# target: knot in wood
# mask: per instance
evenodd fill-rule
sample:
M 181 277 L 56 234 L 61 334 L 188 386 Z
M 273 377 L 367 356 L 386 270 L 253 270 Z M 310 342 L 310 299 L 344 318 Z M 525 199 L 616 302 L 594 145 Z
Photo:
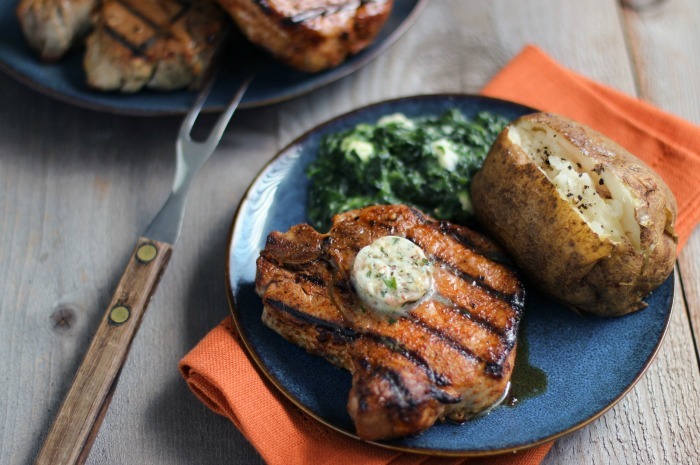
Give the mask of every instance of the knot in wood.
M 55 332 L 62 334 L 70 330 L 71 327 L 75 326 L 77 319 L 76 311 L 69 307 L 62 305 L 52 312 L 50 316 L 51 329 Z

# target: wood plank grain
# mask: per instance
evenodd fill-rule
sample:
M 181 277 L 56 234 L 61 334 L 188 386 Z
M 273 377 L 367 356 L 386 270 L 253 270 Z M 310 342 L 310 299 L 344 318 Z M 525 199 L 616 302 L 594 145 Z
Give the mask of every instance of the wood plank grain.
M 0 463 L 19 463 L 33 459 L 52 418 L 86 349 L 89 335 L 93 335 L 102 311 L 107 304 L 118 275 L 110 274 L 107 262 L 121 269 L 134 243 L 118 245 L 116 238 L 138 236 L 138 221 L 133 221 L 141 208 L 137 195 L 138 177 L 123 166 L 110 173 L 106 172 L 102 157 L 119 156 L 117 134 L 110 131 L 110 117 L 79 110 L 48 100 L 2 77 L 2 101 L 16 109 L 1 112 L 0 136 L 2 156 L 0 173 L 3 204 L 0 280 L 4 285 L 0 305 L 2 353 L 9 354 L 0 361 L 3 372 L 16 374 L 3 383 L 1 433 L 3 446 L 0 451 Z M 153 150 L 141 127 L 130 124 L 134 136 L 142 140 L 142 150 Z M 120 198 L 110 195 L 119 183 L 125 195 Z M 115 220 L 108 221 L 98 213 L 111 210 Z M 114 243 L 104 240 L 106 235 L 112 235 Z
M 119 373 L 126 359 L 133 339 L 136 334 L 149 303 L 168 264 L 172 249 L 170 244 L 158 242 L 142 236 L 138 241 L 124 272 L 67 394 L 38 455 L 35 464 L 43 465 L 84 463 L 88 455 L 112 397 Z
M 170 189 L 174 168 L 174 141 L 181 118 L 138 119 L 91 112 L 58 103 L 0 76 L 0 195 L 0 290 L 0 368 L 5 375 L 0 382 L 0 464 L 32 463 L 101 318 L 137 237 L 164 201 Z M 192 197 L 180 244 L 182 253 L 176 252 L 161 285 L 160 296 L 155 298 L 126 363 L 110 408 L 87 463 L 185 463 L 260 462 L 256 453 L 232 425 L 208 411 L 193 397 L 177 372 L 177 362 L 206 332 L 227 315 L 223 270 L 226 231 L 237 202 L 254 174 L 276 148 L 276 139 L 270 136 L 266 121 L 275 121 L 274 112 L 264 111 L 248 113 L 258 124 L 232 123 L 243 130 L 224 140 L 223 153 L 216 154 L 195 184 L 199 190 Z
M 587 427 L 563 438 L 556 443 L 545 463 L 587 463 L 594 464 L 627 463 L 651 464 L 662 463 L 691 465 L 697 463 L 699 457 L 697 446 L 699 440 L 697 412 L 697 378 L 692 374 L 695 369 L 689 357 L 689 343 L 691 337 L 679 282 L 677 280 L 673 312 L 667 335 L 655 361 L 633 390 L 615 407 L 600 419 Z
M 692 0 L 677 0 L 672 2 L 637 3 L 630 1 L 624 11 L 625 22 L 629 31 L 630 45 L 639 74 L 639 91 L 641 97 L 668 111 L 700 125 L 700 86 L 697 81 L 700 74 L 700 63 L 697 52 L 700 48 L 700 36 L 697 32 L 697 25 L 700 20 L 700 3 Z M 687 306 L 695 337 L 696 351 L 700 352 L 700 230 L 696 230 L 680 255 L 679 264 Z
M 700 73 L 700 64 L 697 59 L 697 51 L 700 47 L 700 37 L 697 33 L 697 25 L 700 20 L 700 3 L 690 0 L 680 0 L 672 2 L 656 2 L 649 4 L 629 2 L 623 11 L 631 49 L 639 76 L 639 92 L 641 97 L 668 111 L 700 125 L 700 89 L 697 83 L 697 77 Z M 694 341 L 696 357 L 700 354 L 700 231 L 696 229 L 679 256 L 678 267 L 683 280 L 683 290 L 687 315 L 683 316 L 690 320 L 692 334 L 677 340 L 676 344 L 683 344 L 686 351 Z M 670 456 L 670 462 L 689 463 L 699 463 L 700 455 L 697 446 L 700 434 L 700 425 L 696 418 L 694 423 L 679 425 L 675 431 L 682 431 L 683 440 L 695 445 L 686 456 Z M 695 375 L 691 383 L 683 407 L 692 413 L 700 411 L 700 388 Z M 700 369 L 697 358 L 692 366 L 697 374 Z
M 211 413 L 193 397 L 177 373 L 177 361 L 228 313 L 223 276 L 228 228 L 237 204 L 254 175 L 279 148 L 314 125 L 357 106 L 401 95 L 441 92 L 475 92 L 528 42 L 537 44 L 566 66 L 633 95 L 636 80 L 621 26 L 623 19 L 616 0 L 583 0 L 575 2 L 552 0 L 468 2 L 461 0 L 433 0 L 408 34 L 379 59 L 351 76 L 295 101 L 236 114 L 218 152 L 194 181 L 180 241 L 125 364 L 109 410 L 87 462 L 93 464 L 262 463 L 256 452 L 228 421 Z M 12 374 L 0 381 L 0 464 L 31 463 L 101 317 L 98 309 L 106 306 L 130 251 L 131 243 L 166 198 L 172 176 L 173 144 L 180 118 L 138 119 L 95 113 L 52 101 L 0 76 L 0 223 L 0 372 Z M 631 393 L 601 419 L 557 442 L 545 464 L 691 463 L 699 412 L 697 404 L 698 371 L 682 300 L 676 306 L 667 338 L 655 364 Z M 661 55 L 675 50 L 654 37 L 676 34 L 698 22 L 692 0 L 665 3 L 683 6 L 675 21 L 650 34 L 643 47 Z M 651 101 L 663 105 L 665 70 L 662 65 L 646 74 Z M 673 85 L 670 93 L 680 101 L 692 90 Z M 698 73 L 686 67 L 686 74 L 673 79 L 691 81 Z M 695 241 L 686 248 L 689 257 L 700 257 Z M 686 427 L 693 442 L 682 445 Z M 651 15 L 643 20 L 648 27 L 658 20 Z M 681 256 L 681 273 L 689 273 Z

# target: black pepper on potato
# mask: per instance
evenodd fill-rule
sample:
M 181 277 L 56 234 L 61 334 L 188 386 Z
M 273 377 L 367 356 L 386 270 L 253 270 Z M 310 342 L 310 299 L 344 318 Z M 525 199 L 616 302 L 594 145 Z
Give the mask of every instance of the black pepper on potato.
M 675 263 L 677 242 L 674 226 L 677 210 L 675 199 L 669 188 L 653 170 L 632 154 L 605 136 L 585 126 L 556 114 L 536 113 L 522 117 L 508 125 L 500 134 L 472 183 L 473 208 L 478 219 L 507 249 L 532 282 L 554 298 L 575 309 L 603 316 L 623 315 L 646 307 L 643 299 L 669 276 Z

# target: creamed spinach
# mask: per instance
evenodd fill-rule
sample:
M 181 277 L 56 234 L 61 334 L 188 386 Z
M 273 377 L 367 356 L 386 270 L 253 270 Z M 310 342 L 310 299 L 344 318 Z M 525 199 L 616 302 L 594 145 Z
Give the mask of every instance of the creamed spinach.
M 471 217 L 470 185 L 472 176 L 481 166 L 495 138 L 508 122 L 502 117 L 486 112 L 479 113 L 472 119 L 467 119 L 458 109 L 450 109 L 440 116 L 409 118 L 399 113 L 383 117 L 374 124 L 359 124 L 354 128 L 325 136 L 320 146 L 318 157 L 307 169 L 311 184 L 309 195 L 308 214 L 313 226 L 322 231 L 328 230 L 333 214 L 374 204 L 404 204 L 412 206 L 436 218 L 461 223 L 469 221 Z

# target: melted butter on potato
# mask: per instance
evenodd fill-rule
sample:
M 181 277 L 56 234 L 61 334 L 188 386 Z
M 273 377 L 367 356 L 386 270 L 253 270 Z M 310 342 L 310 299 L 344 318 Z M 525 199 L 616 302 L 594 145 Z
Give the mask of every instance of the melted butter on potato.
M 549 128 L 530 123 L 511 127 L 508 136 L 511 141 L 525 150 L 536 165 L 556 187 L 561 197 L 571 204 L 592 229 L 602 237 L 618 243 L 625 239 L 629 240 L 636 249 L 640 248 L 640 228 L 634 213 L 640 203 L 616 175 L 607 172 L 591 158 Z

